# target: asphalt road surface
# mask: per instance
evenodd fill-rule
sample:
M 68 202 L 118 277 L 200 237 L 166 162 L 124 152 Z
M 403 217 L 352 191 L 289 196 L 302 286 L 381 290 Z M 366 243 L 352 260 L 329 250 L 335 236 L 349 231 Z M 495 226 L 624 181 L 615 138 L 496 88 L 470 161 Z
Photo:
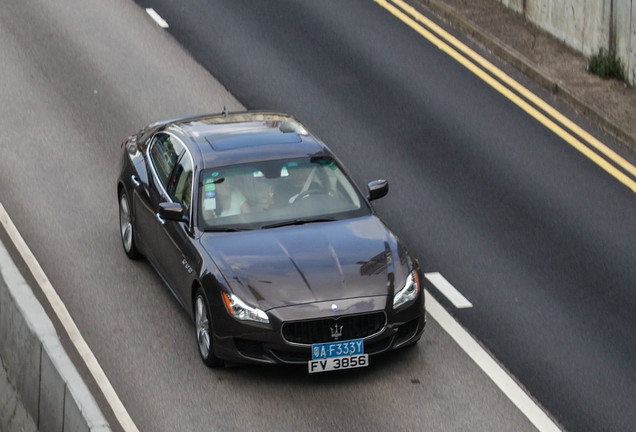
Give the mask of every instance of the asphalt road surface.
M 287 111 L 297 116 L 339 155 L 359 183 L 387 176 L 392 190 L 375 208 L 421 259 L 425 272 L 440 272 L 472 302 L 473 308 L 457 310 L 435 290 L 431 290 L 567 430 L 629 430 L 635 428 L 636 368 L 635 364 L 636 203 L 634 193 L 372 1 L 221 1 L 139 2 L 113 0 L 87 5 L 69 0 L 24 2 L 4 0 L 0 16 L 0 127 L 0 199 L 41 264 L 140 430 L 533 430 L 530 423 L 431 318 L 423 340 L 414 349 L 372 359 L 369 369 L 311 377 L 304 368 L 243 367 L 209 371 L 199 360 L 190 321 L 145 262 L 128 262 L 120 247 L 115 188 L 121 140 L 147 123 L 172 116 L 245 107 Z M 152 6 L 171 26 L 164 31 L 149 18 L 143 8 Z M 117 423 L 105 407 L 114 429 Z

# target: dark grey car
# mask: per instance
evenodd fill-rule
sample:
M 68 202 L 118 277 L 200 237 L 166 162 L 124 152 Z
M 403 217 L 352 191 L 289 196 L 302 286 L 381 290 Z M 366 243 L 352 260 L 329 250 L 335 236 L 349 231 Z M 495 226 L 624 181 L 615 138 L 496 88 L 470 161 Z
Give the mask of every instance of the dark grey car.
M 219 366 L 225 361 L 263 363 L 307 363 L 309 372 L 366 366 L 370 355 L 417 343 L 425 328 L 425 318 L 422 279 L 418 262 L 375 214 L 369 202 L 386 194 L 389 186 L 385 180 L 370 182 L 367 195 L 361 194 L 333 153 L 291 116 L 276 113 L 246 112 L 183 118 L 152 124 L 124 141 L 121 172 L 117 185 L 120 213 L 120 229 L 124 250 L 130 258 L 145 256 L 195 322 L 195 334 L 201 358 L 209 366 Z

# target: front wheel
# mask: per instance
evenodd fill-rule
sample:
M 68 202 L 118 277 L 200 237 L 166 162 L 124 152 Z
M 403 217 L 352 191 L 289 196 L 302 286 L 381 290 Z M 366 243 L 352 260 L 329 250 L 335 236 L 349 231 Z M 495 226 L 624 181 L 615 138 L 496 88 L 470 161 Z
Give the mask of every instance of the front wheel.
M 212 327 L 208 303 L 202 288 L 198 288 L 195 296 L 194 307 L 195 328 L 197 344 L 202 361 L 209 367 L 219 367 L 225 362 L 214 355 Z
M 140 257 L 140 254 L 136 246 L 134 236 L 134 227 L 132 221 L 132 215 L 130 203 L 127 194 L 123 188 L 119 195 L 119 210 L 120 232 L 123 247 L 126 254 L 130 259 L 136 259 Z

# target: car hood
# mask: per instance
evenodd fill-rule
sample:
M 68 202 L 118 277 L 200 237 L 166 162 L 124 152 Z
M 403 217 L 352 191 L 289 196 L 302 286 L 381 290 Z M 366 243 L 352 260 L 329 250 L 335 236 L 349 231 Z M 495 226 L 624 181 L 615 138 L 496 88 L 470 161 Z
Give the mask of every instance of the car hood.
M 227 233 L 206 233 L 201 239 L 202 244 L 234 292 L 246 301 L 255 302 L 263 310 L 306 303 L 393 294 L 393 281 L 404 281 L 407 273 L 407 255 L 396 238 L 375 215 L 361 218 L 258 230 Z

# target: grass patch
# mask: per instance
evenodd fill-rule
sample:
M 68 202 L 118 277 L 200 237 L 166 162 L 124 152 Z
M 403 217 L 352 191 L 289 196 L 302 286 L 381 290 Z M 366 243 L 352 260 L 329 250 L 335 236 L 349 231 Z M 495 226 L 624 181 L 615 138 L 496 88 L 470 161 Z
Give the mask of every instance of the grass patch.
M 625 69 L 623 61 L 618 57 L 614 51 L 609 51 L 603 48 L 601 48 L 598 53 L 592 56 L 589 61 L 589 71 L 603 78 L 616 78 L 626 83 Z

